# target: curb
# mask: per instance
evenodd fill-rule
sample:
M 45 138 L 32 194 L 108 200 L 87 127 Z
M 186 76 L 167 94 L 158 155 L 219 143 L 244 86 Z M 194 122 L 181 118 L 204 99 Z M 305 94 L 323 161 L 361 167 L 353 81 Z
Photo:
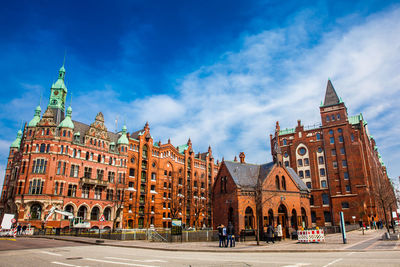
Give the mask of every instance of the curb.
M 93 245 L 104 246 L 116 247 L 127 248 L 144 249 L 151 250 L 181 252 L 194 252 L 221 253 L 300 253 L 309 252 L 313 253 L 334 252 L 364 252 L 387 251 L 400 251 L 399 249 L 379 249 L 371 250 L 349 249 L 288 249 L 284 250 L 280 249 L 256 250 L 251 250 L 247 249 L 241 250 L 234 250 L 214 249 L 203 249 L 205 250 L 194 249 L 167 248 L 147 247 L 140 246 L 134 245 L 127 245 L 104 243 L 98 243 L 94 240 L 93 242 L 82 240 L 72 240 L 54 237 L 42 236 L 31 236 L 31 238 L 41 238 L 73 242 Z

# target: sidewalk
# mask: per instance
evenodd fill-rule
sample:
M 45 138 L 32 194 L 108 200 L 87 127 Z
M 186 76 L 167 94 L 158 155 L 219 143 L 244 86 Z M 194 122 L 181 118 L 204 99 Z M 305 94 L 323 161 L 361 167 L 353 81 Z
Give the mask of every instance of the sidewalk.
M 295 240 L 288 240 L 267 244 L 261 241 L 258 247 L 255 241 L 243 242 L 237 242 L 235 248 L 218 248 L 218 242 L 191 242 L 175 243 L 155 242 L 139 240 L 125 241 L 102 239 L 105 243 L 96 243 L 96 238 L 68 236 L 31 236 L 34 238 L 44 238 L 61 240 L 77 242 L 95 245 L 110 246 L 132 248 L 152 249 L 156 250 L 177 251 L 206 252 L 337 252 L 341 251 L 356 252 L 360 252 L 380 250 L 400 251 L 400 241 L 384 241 L 380 240 L 385 231 L 383 230 L 370 230 L 366 231 L 364 236 L 360 230 L 347 233 L 347 244 L 343 244 L 342 238 L 341 234 L 331 234 L 326 236 L 326 241 L 321 243 L 300 244 Z

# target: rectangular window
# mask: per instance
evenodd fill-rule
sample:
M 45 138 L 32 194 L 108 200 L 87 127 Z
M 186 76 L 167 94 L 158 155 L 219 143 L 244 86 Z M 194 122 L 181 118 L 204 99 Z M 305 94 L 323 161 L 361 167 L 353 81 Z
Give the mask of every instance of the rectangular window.
M 129 182 L 128 188 L 129 187 L 130 188 L 134 188 L 134 182 Z
M 343 136 L 339 136 L 339 142 L 342 143 L 343 143 Z
M 298 159 L 298 166 L 303 166 L 303 162 L 302 159 Z
M 322 199 L 323 205 L 329 205 L 329 195 L 325 193 L 323 194 L 322 195 Z
M 346 185 L 346 192 L 350 192 L 351 190 L 350 185 Z
M 322 188 L 326 188 L 327 186 L 327 184 L 325 180 L 321 181 L 321 186 Z
M 345 155 L 345 150 L 343 146 L 341 149 L 340 147 L 340 153 L 343 155 Z
M 330 144 L 334 144 L 334 137 L 330 137 Z
M 351 134 L 351 140 L 353 143 L 355 139 L 353 134 Z
M 90 188 L 87 186 L 83 186 L 82 189 L 82 198 L 89 198 L 89 192 Z
M 324 164 L 324 157 L 323 156 L 319 156 L 318 159 L 319 164 Z
M 91 178 L 92 170 L 93 169 L 89 167 L 85 167 L 84 172 L 84 177 L 87 178 Z
M 348 172 L 344 172 L 344 179 L 347 179 L 345 180 L 349 179 L 349 175 Z
M 104 170 L 98 169 L 97 170 L 97 180 L 103 180 L 104 172 Z
M 331 155 L 334 156 L 336 156 L 336 149 L 332 149 L 331 151 Z
M 346 160 L 342 160 L 342 167 L 347 167 L 347 161 Z
M 62 163 L 63 162 L 59 161 L 57 167 L 57 173 L 55 174 L 60 175 L 61 173 L 61 167 Z
M 57 195 L 58 191 L 58 182 L 55 183 L 54 195 Z
M 63 162 L 62 176 L 63 175 L 65 175 L 66 171 L 66 162 Z
M 335 161 L 333 161 L 332 164 L 333 164 L 333 168 L 337 168 L 338 166 L 337 162 Z
M 135 169 L 134 168 L 130 168 L 129 171 L 129 176 L 131 177 L 135 177 Z
M 100 200 L 101 198 L 102 189 L 98 187 L 96 189 L 95 187 L 94 199 L 96 199 Z
M 306 158 L 304 160 L 304 165 L 307 166 L 309 165 L 309 160 L 310 159 Z
M 63 195 L 63 189 L 64 183 L 60 183 L 60 188 L 59 195 L 63 196 L 61 195 Z
M 109 173 L 108 171 L 108 181 L 112 183 L 114 183 L 115 177 L 115 173 L 110 171 Z
M 303 171 L 299 171 L 299 176 L 302 178 L 304 178 L 304 172 Z
M 67 196 L 72 196 L 72 186 L 74 185 L 69 184 L 68 187 Z
M 288 167 L 289 165 L 289 161 L 285 161 L 284 163 L 285 167 Z
M 310 177 L 310 170 L 305 170 L 305 177 L 308 178 Z
M 331 216 L 330 212 L 326 211 L 324 211 L 324 216 L 325 222 L 331 222 Z
M 325 176 L 325 169 L 324 168 L 320 168 L 320 176 Z
M 156 173 L 152 173 L 151 176 L 151 180 L 154 181 L 156 180 Z
M 312 186 L 311 182 L 307 182 L 306 184 L 307 188 L 311 189 L 312 187 Z

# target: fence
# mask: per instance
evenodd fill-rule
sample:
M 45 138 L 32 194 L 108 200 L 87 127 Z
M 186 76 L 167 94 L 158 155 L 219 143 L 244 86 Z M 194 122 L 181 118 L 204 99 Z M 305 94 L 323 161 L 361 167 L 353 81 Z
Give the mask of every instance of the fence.
M 44 229 L 36 229 L 34 233 L 36 235 L 46 235 L 69 236 L 74 236 L 115 240 L 145 240 L 159 242 L 191 242 L 214 241 L 218 241 L 218 232 L 213 230 L 182 231 L 182 235 L 176 236 L 171 235 L 171 230 L 162 228 L 158 229 L 123 229 L 115 231 L 92 229 L 72 229 L 50 228 Z
M 340 226 L 326 226 L 321 228 L 324 229 L 325 234 L 341 233 L 341 231 Z M 360 229 L 360 226 L 357 224 L 349 224 L 345 226 L 346 232 L 352 231 Z

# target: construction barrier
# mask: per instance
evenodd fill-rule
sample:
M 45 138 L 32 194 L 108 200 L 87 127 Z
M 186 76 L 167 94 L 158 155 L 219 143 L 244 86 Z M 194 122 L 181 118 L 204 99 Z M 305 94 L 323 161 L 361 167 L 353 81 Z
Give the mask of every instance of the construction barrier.
M 325 237 L 324 230 L 320 229 L 316 230 L 299 230 L 297 231 L 298 237 L 298 242 L 301 243 L 310 243 L 314 242 L 315 243 L 321 242 L 325 242 Z

